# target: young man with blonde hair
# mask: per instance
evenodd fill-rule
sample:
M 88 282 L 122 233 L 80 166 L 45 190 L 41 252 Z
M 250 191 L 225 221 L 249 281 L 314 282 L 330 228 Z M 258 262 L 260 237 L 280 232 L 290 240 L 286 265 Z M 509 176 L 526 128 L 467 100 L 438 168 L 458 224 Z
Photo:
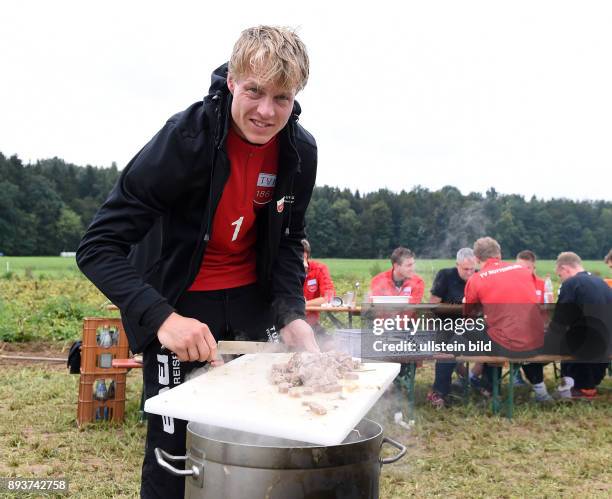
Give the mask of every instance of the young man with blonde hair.
M 182 382 L 191 369 L 216 359 L 216 342 L 220 339 L 281 339 L 294 348 L 318 351 L 318 345 L 304 315 L 302 245 L 306 211 L 316 178 L 317 148 L 314 139 L 297 121 L 300 109 L 294 97 L 305 86 L 309 73 L 309 61 L 304 44 L 293 30 L 269 26 L 259 26 L 242 31 L 228 63 L 214 70 L 208 96 L 170 118 L 160 131 L 133 157 L 88 229 L 76 254 L 80 268 L 108 298 L 119 307 L 132 352 L 144 352 L 143 376 L 147 399 Z M 153 452 L 157 446 L 174 455 L 185 455 L 186 422 L 150 414 L 142 474 L 141 497 L 184 497 L 184 479 L 165 473 L 157 464 Z M 216 403 L 212 400 L 197 403 Z

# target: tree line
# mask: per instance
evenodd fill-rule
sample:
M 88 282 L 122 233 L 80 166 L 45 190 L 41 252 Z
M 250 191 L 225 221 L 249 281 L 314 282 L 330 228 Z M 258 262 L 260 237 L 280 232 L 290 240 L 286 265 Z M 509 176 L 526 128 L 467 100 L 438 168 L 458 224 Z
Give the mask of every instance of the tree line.
M 522 249 L 531 249 L 541 258 L 552 259 L 561 251 L 572 249 L 586 259 L 601 259 L 612 246 L 612 201 L 576 201 L 565 199 L 542 200 L 535 197 L 527 200 L 522 196 L 499 194 L 492 188 L 484 195 L 475 192 L 464 195 L 455 187 L 450 186 L 434 191 L 419 186 L 396 193 L 385 189 L 361 195 L 359 191 L 324 186 L 315 188 L 306 216 L 308 237 L 316 257 L 361 258 L 387 258 L 394 247 L 407 246 L 422 258 L 452 258 L 459 247 L 470 246 L 479 236 L 490 235 L 500 242 L 505 257 L 510 258 Z M 108 168 L 74 165 L 57 158 L 42 160 L 26 165 L 16 156 L 6 157 L 0 154 L 0 251 L 7 255 L 55 255 L 63 251 L 74 251 L 85 229 L 120 174 L 115 164 Z
M 459 247 L 470 247 L 477 238 L 487 235 L 496 238 L 501 245 L 504 258 L 513 258 L 520 250 L 531 249 L 539 258 L 553 259 L 562 251 L 574 251 L 586 259 L 602 259 L 612 245 L 612 201 L 576 201 L 565 199 L 544 200 L 533 197 L 528 200 L 519 195 L 504 195 L 491 188 L 484 195 L 474 192 L 464 195 L 456 187 L 446 186 L 436 192 L 417 186 L 410 190 L 397 193 L 384 189 L 363 195 L 349 190 L 324 186 L 316 189 L 307 213 L 308 232 L 313 252 L 318 257 L 365 258 L 387 258 L 395 247 L 402 245 L 411 249 L 421 258 L 453 258 Z
M 89 166 L 83 167 L 65 162 L 57 158 L 41 160 L 33 164 L 24 165 L 17 156 L 6 157 L 0 152 L 0 247 L 0 251 L 6 255 L 57 255 L 62 251 L 75 251 L 86 227 L 114 184 L 119 173 L 115 163 L 109 169 Z

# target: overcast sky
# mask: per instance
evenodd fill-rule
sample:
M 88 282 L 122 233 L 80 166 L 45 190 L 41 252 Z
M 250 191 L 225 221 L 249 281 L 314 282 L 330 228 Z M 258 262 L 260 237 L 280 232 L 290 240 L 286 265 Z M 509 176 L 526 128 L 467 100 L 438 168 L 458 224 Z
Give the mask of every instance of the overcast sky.
M 368 191 L 384 187 L 397 191 L 419 185 L 432 189 L 452 184 L 465 193 L 496 187 L 499 192 L 578 199 L 612 199 L 611 167 L 612 163 L 612 1 L 440 1 L 306 2 L 106 1 L 22 1 L 2 3 L 0 38 L 0 151 L 6 155 L 16 154 L 25 162 L 56 156 L 79 165 L 109 166 L 114 160 L 121 169 L 163 124 L 168 117 L 206 95 L 212 70 L 227 59 L 240 30 L 255 24 L 280 24 L 296 27 L 309 50 L 312 73 L 307 87 L 298 97 L 303 109 L 301 123 L 315 135 L 319 145 L 318 183 Z

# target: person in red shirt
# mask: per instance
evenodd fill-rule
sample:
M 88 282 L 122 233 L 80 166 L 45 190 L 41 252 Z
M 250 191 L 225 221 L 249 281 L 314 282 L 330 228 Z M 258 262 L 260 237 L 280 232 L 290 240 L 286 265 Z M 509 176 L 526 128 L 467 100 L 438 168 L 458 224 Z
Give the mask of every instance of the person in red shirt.
M 307 239 L 301 241 L 304 251 L 304 266 L 307 273 L 303 289 L 306 306 L 313 305 L 321 305 L 326 302 L 329 295 L 335 296 L 335 287 L 328 268 L 325 264 L 311 259 L 311 247 Z M 315 331 L 319 333 L 325 331 L 319 322 L 320 318 L 320 313 L 306 311 L 306 321 L 312 326 Z
M 517 263 L 506 263 L 501 260 L 501 248 L 498 242 L 490 237 L 482 237 L 474 243 L 474 254 L 480 267 L 479 273 L 473 275 L 466 283 L 464 312 L 468 315 L 474 315 L 477 308 L 481 308 L 487 325 L 487 334 L 493 345 L 492 355 L 511 356 L 526 356 L 535 355 L 544 343 L 544 322 L 539 309 L 534 276 L 530 270 Z M 487 367 L 484 372 L 483 385 L 488 391 L 491 387 L 492 368 Z
M 391 269 L 380 273 L 372 278 L 370 285 L 370 302 L 377 303 L 376 297 L 389 296 L 405 297 L 405 303 L 412 304 L 421 303 L 424 293 L 424 280 L 414 272 L 415 268 L 415 254 L 410 249 L 399 246 L 391 253 L 391 261 L 392 265 Z M 392 318 L 396 316 L 404 315 L 413 316 L 415 311 L 403 312 L 395 306 L 391 306 L 392 310 L 386 308 L 376 313 L 378 318 Z M 400 377 L 406 375 L 407 364 L 402 364 L 400 372 Z
M 529 270 L 533 274 L 535 287 L 536 287 L 536 294 L 539 303 L 544 303 L 545 281 L 536 275 L 536 256 L 534 252 L 530 250 L 523 250 L 517 254 L 516 258 L 516 262 Z
M 539 300 L 536 294 L 535 278 L 530 270 L 516 263 L 506 263 L 501 260 L 501 249 L 497 241 L 489 237 L 477 239 L 474 245 L 474 252 L 477 262 L 481 265 L 479 273 L 475 274 L 467 281 L 465 291 L 465 307 L 468 314 L 475 309 L 474 304 L 481 304 L 486 320 L 488 336 L 497 344 L 499 354 L 512 355 L 518 353 L 523 357 L 542 347 L 544 342 L 544 323 L 538 306 Z
M 370 286 L 370 301 L 375 301 L 375 296 L 405 296 L 407 303 L 415 304 L 421 302 L 424 294 L 424 280 L 414 272 L 415 268 L 415 255 L 411 250 L 404 247 L 398 247 L 392 252 L 391 257 L 392 268 L 373 277 Z
M 536 402 L 545 402 L 552 401 L 552 397 L 550 396 L 544 383 L 544 371 L 543 373 L 544 364 L 538 363 L 529 363 L 522 366 L 525 375 L 533 387 Z M 533 274 L 538 303 L 544 303 L 545 291 L 545 281 L 536 275 L 536 256 L 534 252 L 530 250 L 523 250 L 517 254 L 516 262 L 529 270 Z M 517 371 L 513 382 L 516 386 L 525 385 L 525 383 L 521 377 L 519 369 Z

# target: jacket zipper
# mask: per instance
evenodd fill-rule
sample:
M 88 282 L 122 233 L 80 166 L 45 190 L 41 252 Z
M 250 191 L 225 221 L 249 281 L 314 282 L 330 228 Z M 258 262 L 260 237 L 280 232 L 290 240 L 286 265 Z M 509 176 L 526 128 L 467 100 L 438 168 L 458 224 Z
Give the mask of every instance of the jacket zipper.
M 209 194 L 205 218 L 200 230 L 198 237 L 198 242 L 194 251 L 191 256 L 189 270 L 184 284 L 181 289 L 180 296 L 186 292 L 195 278 L 201 266 L 209 239 L 212 226 L 213 213 L 215 212 L 221 196 L 219 195 L 217 200 L 213 200 L 213 190 L 214 172 L 218 156 L 218 152 L 221 148 L 221 139 L 220 135 L 221 123 L 221 92 L 218 91 L 212 99 L 217 102 L 215 111 L 216 117 L 216 124 L 213 145 L 213 150 L 209 183 Z M 201 259 L 196 259 L 197 254 L 202 254 Z M 227 178 L 222 182 L 225 185 Z

